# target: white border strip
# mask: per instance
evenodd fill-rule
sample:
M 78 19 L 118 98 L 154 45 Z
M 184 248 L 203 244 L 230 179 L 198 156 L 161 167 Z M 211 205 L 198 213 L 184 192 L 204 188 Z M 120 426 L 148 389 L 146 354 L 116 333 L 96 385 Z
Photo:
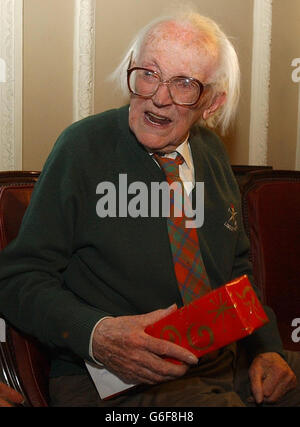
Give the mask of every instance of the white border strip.
M 251 106 L 249 148 L 249 165 L 267 165 L 268 138 L 269 114 L 269 93 L 270 79 L 271 57 L 272 23 L 272 0 L 254 0 L 253 46 L 252 70 Z
M 95 63 L 95 16 L 96 0 L 75 0 L 75 17 L 74 40 L 74 46 L 73 97 L 73 120 L 77 121 L 94 113 L 94 95 Z
M 0 57 L 6 62 L 6 82 L 0 83 L 0 102 L 1 106 L 0 113 L 0 170 L 22 170 L 22 113 L 23 65 L 23 0 L 1 0 L 0 5 Z

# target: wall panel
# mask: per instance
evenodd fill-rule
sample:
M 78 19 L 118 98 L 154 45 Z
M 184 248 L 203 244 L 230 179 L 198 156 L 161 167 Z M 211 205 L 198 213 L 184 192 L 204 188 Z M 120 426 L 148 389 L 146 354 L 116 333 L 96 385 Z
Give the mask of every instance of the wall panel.
M 299 83 L 292 81 L 292 73 L 294 69 L 291 65 L 294 58 L 300 58 L 300 0 L 294 0 L 284 1 L 282 0 L 273 0 L 273 20 L 272 43 L 271 76 L 270 105 L 270 116 L 268 146 L 268 163 L 279 169 L 295 169 L 298 131 L 300 124 L 298 119 L 299 89 Z
M 23 0 L 1 0 L 0 5 L 0 170 L 9 170 L 22 169 L 22 71 L 22 39 L 23 35 L 22 31 L 23 5 Z
M 57 137 L 63 129 L 71 123 L 73 118 L 73 43 L 74 21 L 74 0 L 42 0 L 25 0 L 24 5 L 24 81 L 23 104 L 24 113 L 23 138 L 23 169 L 41 169 Z

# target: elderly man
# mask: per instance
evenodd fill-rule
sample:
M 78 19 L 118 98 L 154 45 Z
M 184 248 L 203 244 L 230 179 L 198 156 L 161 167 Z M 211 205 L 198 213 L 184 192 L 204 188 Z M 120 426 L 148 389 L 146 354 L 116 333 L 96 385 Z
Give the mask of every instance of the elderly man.
M 192 353 L 174 343 L 154 338 L 144 333 L 145 327 L 164 317 L 188 301 L 243 274 L 252 279 L 248 256 L 248 242 L 243 231 L 238 190 L 222 144 L 214 134 L 198 123 L 219 124 L 225 129 L 233 116 L 238 101 L 239 69 L 235 52 L 229 41 L 214 22 L 195 13 L 185 13 L 175 17 L 158 20 L 141 31 L 116 73 L 122 84 L 127 83 L 130 94 L 130 105 L 89 118 L 74 124 L 61 135 L 47 161 L 37 184 L 18 237 L 1 255 L 0 312 L 21 329 L 36 336 L 53 350 L 50 389 L 53 405 L 78 406 L 245 406 L 251 394 L 247 374 L 239 368 L 237 346 L 233 344 L 198 360 Z M 127 194 L 128 210 L 124 210 L 124 191 L 120 177 L 125 177 L 128 185 L 142 182 L 149 190 L 152 182 L 162 182 L 169 178 L 165 163 L 175 168 L 191 199 L 195 199 L 195 183 L 202 181 L 205 187 L 205 215 L 203 227 L 182 230 L 177 243 L 181 248 L 187 232 L 193 247 L 193 264 L 185 259 L 181 261 L 190 276 L 194 278 L 190 287 L 184 286 L 174 254 L 169 218 L 144 214 L 130 215 L 129 205 L 135 201 L 132 192 Z M 249 374 L 253 400 L 258 403 L 280 401 L 296 384 L 295 375 L 285 360 L 273 313 L 267 309 L 271 322 L 243 341 L 251 363 Z M 83 360 L 93 360 L 126 382 L 139 386 L 106 402 L 101 401 L 85 368 Z M 116 200 L 104 196 L 103 183 L 110 183 L 116 191 Z M 236 223 L 233 228 L 224 227 L 231 207 L 235 209 Z M 165 357 L 177 358 L 182 364 L 172 364 Z

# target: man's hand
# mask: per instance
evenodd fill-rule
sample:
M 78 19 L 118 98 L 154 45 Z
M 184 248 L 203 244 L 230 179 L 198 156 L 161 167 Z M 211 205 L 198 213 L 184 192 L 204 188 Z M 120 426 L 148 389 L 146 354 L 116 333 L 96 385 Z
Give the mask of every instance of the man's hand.
M 187 350 L 171 342 L 164 340 L 152 337 L 144 332 L 145 328 L 176 310 L 176 304 L 167 309 L 159 310 L 144 315 L 128 316 L 124 316 L 104 319 L 96 328 L 93 337 L 93 354 L 96 359 L 103 363 L 106 368 L 114 373 L 126 383 L 137 384 L 143 383 L 152 384 L 163 382 L 177 378 L 185 374 L 191 365 L 198 363 L 197 357 Z M 163 357 L 167 357 L 178 359 L 183 364 L 174 364 L 163 359 Z
M 259 404 L 263 402 L 270 403 L 275 403 L 290 390 L 296 387 L 297 381 L 295 375 L 288 365 L 278 353 L 271 352 L 261 354 L 254 359 L 249 370 L 249 375 L 253 394 L 255 401 Z
M 11 388 L 7 385 L 3 383 L 0 383 L 0 407 L 12 407 L 16 405 L 16 404 L 20 404 L 24 401 L 24 397 L 19 393 L 15 390 Z

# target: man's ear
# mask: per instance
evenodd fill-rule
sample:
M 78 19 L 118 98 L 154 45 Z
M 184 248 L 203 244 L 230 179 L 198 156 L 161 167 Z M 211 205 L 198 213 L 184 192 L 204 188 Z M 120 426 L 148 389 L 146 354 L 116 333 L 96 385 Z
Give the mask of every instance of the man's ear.
M 213 99 L 212 102 L 209 107 L 204 110 L 202 115 L 204 120 L 206 120 L 214 114 L 226 101 L 226 99 L 227 97 L 225 92 L 217 94 Z

